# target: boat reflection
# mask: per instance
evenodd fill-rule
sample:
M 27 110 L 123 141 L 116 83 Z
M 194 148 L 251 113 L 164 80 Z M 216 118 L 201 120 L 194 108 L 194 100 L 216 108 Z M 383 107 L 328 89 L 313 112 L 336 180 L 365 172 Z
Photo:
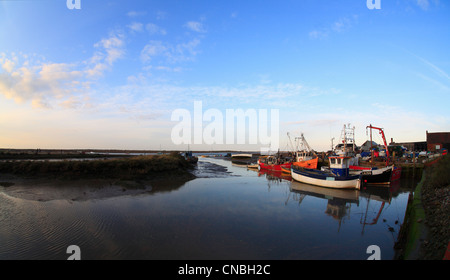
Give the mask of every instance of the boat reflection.
M 292 177 L 291 177 L 290 173 L 287 173 L 280 171 L 265 170 L 263 169 L 258 171 L 258 177 L 260 177 L 264 176 L 270 181 L 292 181 Z
M 351 204 L 355 204 L 359 206 L 359 199 L 360 191 L 356 190 L 351 190 L 335 189 L 319 187 L 295 181 L 292 181 L 290 187 L 291 193 L 300 195 L 299 200 L 298 200 L 300 204 L 306 196 L 311 196 L 328 200 L 327 206 L 325 212 L 329 216 L 336 220 L 340 223 L 344 217 L 348 215 L 350 210 Z
M 361 197 L 366 200 L 366 207 L 365 214 L 361 215 L 360 224 L 362 224 L 362 230 L 361 234 L 364 234 L 365 227 L 375 225 L 379 222 L 382 212 L 387 209 L 391 203 L 393 196 L 397 195 L 400 189 L 400 183 L 393 181 L 390 188 L 380 187 L 372 186 L 374 187 L 366 187 L 361 189 Z M 372 201 L 377 201 L 381 203 L 376 212 L 376 215 L 373 216 L 369 215 L 369 206 Z M 393 225 L 387 225 L 388 230 L 392 233 L 395 232 L 394 225 L 401 226 L 400 222 L 398 217 L 397 220 L 395 220 Z M 382 222 L 387 222 L 384 218 Z M 385 206 L 387 202 L 388 206 Z
M 374 225 L 378 223 L 382 213 L 391 202 L 392 198 L 395 194 L 395 191 L 390 188 L 376 187 L 366 187 L 359 190 L 336 189 L 320 187 L 299 182 L 292 180 L 290 184 L 290 192 L 285 203 L 286 206 L 292 195 L 294 201 L 297 201 L 300 205 L 306 196 L 310 196 L 327 200 L 327 204 L 324 213 L 339 222 L 338 232 L 344 219 L 345 218 L 350 219 L 351 207 L 353 205 L 359 206 L 362 202 L 366 211 L 352 214 L 359 216 L 361 226 L 363 235 L 366 226 Z M 373 211 L 369 211 L 369 204 L 373 201 L 378 201 L 371 207 L 375 207 L 378 210 L 373 215 Z M 394 232 L 394 228 L 392 226 L 388 226 L 389 231 Z M 395 221 L 396 226 L 399 221 Z

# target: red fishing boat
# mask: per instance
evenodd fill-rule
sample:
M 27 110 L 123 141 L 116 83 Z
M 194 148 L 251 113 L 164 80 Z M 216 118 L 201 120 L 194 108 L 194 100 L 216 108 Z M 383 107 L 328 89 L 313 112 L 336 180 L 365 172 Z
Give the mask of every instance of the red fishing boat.
M 292 164 L 291 160 L 288 158 L 284 158 L 280 156 L 263 156 L 258 159 L 259 170 L 263 170 L 282 171 L 282 167 L 288 169 L 290 169 Z

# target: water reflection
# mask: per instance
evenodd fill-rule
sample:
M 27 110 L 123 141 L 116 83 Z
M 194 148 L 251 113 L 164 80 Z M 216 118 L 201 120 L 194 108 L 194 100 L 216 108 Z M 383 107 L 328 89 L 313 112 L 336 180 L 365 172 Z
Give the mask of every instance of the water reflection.
M 367 259 L 366 247 L 376 243 L 382 250 L 382 259 L 391 259 L 394 254 L 393 246 L 397 233 L 396 221 L 402 221 L 407 201 L 407 190 L 402 183 L 395 188 L 363 188 L 359 191 L 328 189 L 292 181 L 288 173 L 266 171 L 260 172 L 233 165 L 230 160 L 210 158 L 200 158 L 195 173 L 198 178 L 188 182 L 166 180 L 151 182 L 75 181 L 18 181 L 13 184 L 0 184 L 0 259 L 66 259 L 66 247 L 73 244 L 80 246 L 83 259 Z
M 359 207 L 359 198 L 360 192 L 357 190 L 348 190 L 325 188 L 310 185 L 306 184 L 300 182 L 292 181 L 290 187 L 291 193 L 297 194 L 301 195 L 297 199 L 300 205 L 306 196 L 311 196 L 327 200 L 326 208 L 324 212 L 326 215 L 331 217 L 339 222 L 338 232 L 340 227 L 342 219 L 348 215 L 351 203 L 355 204 Z
M 265 177 L 267 180 L 272 181 L 276 181 L 280 182 L 285 181 L 292 181 L 292 178 L 290 174 L 281 171 L 263 170 L 259 170 L 258 172 L 258 176 L 261 177 Z
M 327 216 L 338 222 L 337 232 L 339 232 L 344 221 L 355 224 L 358 222 L 361 236 L 364 236 L 369 227 L 376 227 L 376 232 L 382 232 L 391 236 L 392 243 L 395 243 L 403 220 L 406 207 L 407 196 L 418 181 L 408 179 L 395 181 L 389 186 L 364 186 L 359 190 L 348 190 L 325 188 L 306 184 L 292 180 L 287 174 L 280 172 L 261 171 L 257 174 L 266 178 L 268 182 L 280 184 L 289 181 L 289 192 L 285 204 L 286 206 L 290 201 L 295 201 L 298 207 L 301 207 L 303 201 L 308 197 L 312 197 L 327 202 L 323 207 L 323 213 Z M 357 208 L 352 212 L 352 206 Z M 400 196 L 399 200 L 396 199 Z
M 169 180 L 165 179 L 152 180 L 126 181 L 104 180 L 68 180 L 30 179 L 26 180 L 22 179 L 17 182 L 3 182 L 0 186 L 0 192 L 10 197 L 26 200 L 43 202 L 56 200 L 83 201 L 103 199 L 125 196 L 130 196 L 151 195 L 162 192 L 170 192 L 178 190 L 186 183 L 186 180 L 180 179 L 173 179 Z

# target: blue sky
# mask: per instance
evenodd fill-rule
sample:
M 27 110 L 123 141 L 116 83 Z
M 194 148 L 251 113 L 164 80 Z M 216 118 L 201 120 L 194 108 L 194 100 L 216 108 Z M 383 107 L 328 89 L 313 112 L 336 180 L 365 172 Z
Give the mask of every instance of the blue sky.
M 425 132 L 450 131 L 450 117 L 448 106 L 450 99 L 450 3 L 442 0 L 381 0 L 381 9 L 368 10 L 365 0 L 230 1 L 156 1 L 80 0 L 81 10 L 68 10 L 65 0 L 0 1 L 0 148 L 103 148 L 136 149 L 185 149 L 186 145 L 176 146 L 171 139 L 171 130 L 177 123 L 171 120 L 172 111 L 182 108 L 193 111 L 194 101 L 202 101 L 204 110 L 217 109 L 225 114 L 226 109 L 280 109 L 280 148 L 285 148 L 288 131 L 293 138 L 303 132 L 311 147 L 320 151 L 330 148 L 332 138 L 339 139 L 342 126 L 348 122 L 355 126 L 357 145 L 367 140 L 366 126 L 370 124 L 384 128 L 387 138 L 398 142 L 425 141 Z M 259 149 L 258 145 L 190 145 L 194 149 Z

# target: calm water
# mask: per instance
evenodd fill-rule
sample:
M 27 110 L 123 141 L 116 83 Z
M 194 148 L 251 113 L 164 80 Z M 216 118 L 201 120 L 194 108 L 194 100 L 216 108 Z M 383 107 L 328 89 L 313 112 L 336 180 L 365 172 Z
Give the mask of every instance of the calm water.
M 271 174 L 263 174 L 234 165 L 228 161 L 211 158 L 201 158 L 196 172 L 199 178 L 183 184 L 172 183 L 155 185 L 123 186 L 111 190 L 95 182 L 77 182 L 78 186 L 65 183 L 37 182 L 34 186 L 17 184 L 10 186 L 0 186 L 0 259 L 66 259 L 70 256 L 65 251 L 70 244 L 80 246 L 82 259 L 262 259 L 268 260 L 287 259 L 368 259 L 366 248 L 371 245 L 380 246 L 382 259 L 393 259 L 395 252 L 393 248 L 403 220 L 410 190 L 417 183 L 412 180 L 403 180 L 391 187 L 357 191 L 350 190 L 344 191 L 320 188 L 289 181 Z

